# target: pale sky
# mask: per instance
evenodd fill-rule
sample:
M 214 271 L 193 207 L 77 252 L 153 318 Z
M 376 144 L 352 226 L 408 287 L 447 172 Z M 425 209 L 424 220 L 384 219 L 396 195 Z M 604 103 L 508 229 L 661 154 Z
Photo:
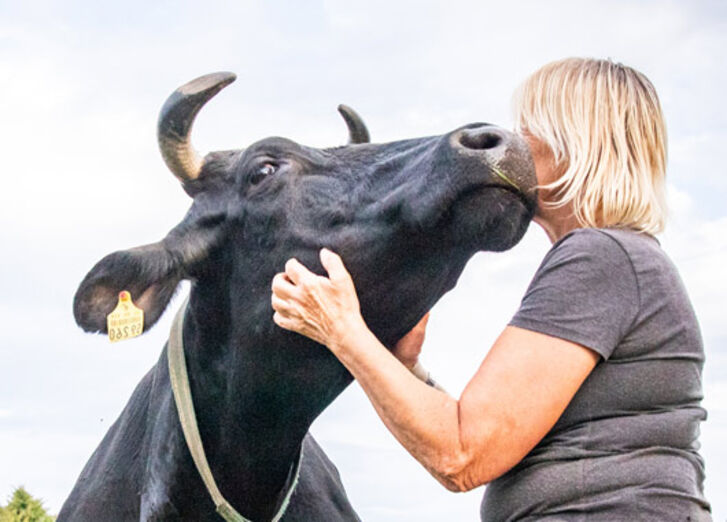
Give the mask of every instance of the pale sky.
M 242 147 L 265 136 L 280 135 L 320 148 L 346 142 L 346 130 L 334 108 L 341 102 L 354 106 L 367 120 L 374 142 L 444 133 L 471 121 L 488 121 L 510 127 L 510 93 L 526 75 L 548 61 L 568 56 L 609 57 L 642 70 L 657 87 L 667 119 L 670 139 L 669 192 L 671 220 L 661 241 L 685 280 L 702 327 L 707 355 L 704 384 L 709 419 L 702 425 L 702 451 L 707 467 L 706 493 L 717 521 L 727 519 L 727 325 L 723 303 L 727 290 L 727 177 L 722 154 L 727 142 L 727 111 L 723 93 L 727 80 L 727 4 L 715 1 L 512 1 L 222 2 L 60 1 L 0 2 L 0 134 L 5 168 L 0 203 L 0 242 L 3 246 L 0 307 L 0 500 L 21 484 L 57 513 L 87 459 L 129 398 L 133 388 L 157 358 L 168 333 L 171 312 L 143 338 L 112 345 L 103 337 L 83 334 L 73 321 L 71 303 L 77 285 L 95 262 L 111 251 L 156 241 L 181 219 L 190 202 L 159 158 L 155 137 L 156 115 L 167 95 L 180 84 L 207 72 L 230 69 L 239 79 L 203 110 L 195 128 L 194 141 L 201 151 Z M 383 426 L 359 388 L 354 384 L 324 412 L 311 429 L 340 470 L 349 496 L 364 521 L 476 520 L 483 489 L 459 496 L 445 491 L 403 450 Z M 451 393 L 459 393 L 515 310 L 549 244 L 543 232 L 533 224 L 522 243 L 505 254 L 480 254 L 470 262 L 457 287 L 434 308 L 422 359 Z

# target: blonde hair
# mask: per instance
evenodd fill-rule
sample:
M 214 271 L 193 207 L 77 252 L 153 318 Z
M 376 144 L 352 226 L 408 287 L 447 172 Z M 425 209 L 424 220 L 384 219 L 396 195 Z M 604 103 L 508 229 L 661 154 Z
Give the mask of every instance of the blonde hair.
M 657 94 L 651 82 L 641 73 L 632 68 L 608 60 L 571 58 L 547 64 L 528 77 L 516 92 L 513 101 L 516 126 L 520 132 L 528 132 L 551 149 L 557 165 L 564 172 L 556 181 L 540 187 L 554 191 L 554 200 L 549 204 L 560 207 L 571 202 L 574 214 L 580 225 L 586 227 L 628 227 L 651 234 L 662 232 L 666 218 L 665 179 L 667 138 L 665 124 Z

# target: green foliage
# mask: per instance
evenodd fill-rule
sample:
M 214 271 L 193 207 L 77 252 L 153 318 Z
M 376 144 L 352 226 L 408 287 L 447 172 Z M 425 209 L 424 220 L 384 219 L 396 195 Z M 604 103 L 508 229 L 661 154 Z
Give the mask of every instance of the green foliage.
M 33 498 L 23 487 L 19 487 L 13 493 L 8 503 L 5 507 L 0 507 L 0 522 L 52 522 L 56 519 L 48 514 L 42 504 L 41 500 Z

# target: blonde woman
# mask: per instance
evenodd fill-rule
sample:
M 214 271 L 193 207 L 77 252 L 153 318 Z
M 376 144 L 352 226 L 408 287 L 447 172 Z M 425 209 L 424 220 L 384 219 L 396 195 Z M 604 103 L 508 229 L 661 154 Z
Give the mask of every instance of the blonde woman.
M 554 243 L 535 275 L 517 313 L 498 338 L 458 400 L 416 379 L 369 331 L 360 314 L 355 288 L 339 256 L 324 249 L 320 258 L 330 278 L 314 275 L 294 259 L 273 280 L 274 319 L 279 326 L 305 335 L 327 346 L 355 376 L 389 430 L 435 478 L 451 491 L 464 491 L 489 483 L 481 508 L 481 520 L 712 520 L 703 493 L 704 466 L 698 451 L 699 423 L 707 416 L 700 405 L 703 351 L 698 324 L 678 274 L 654 237 L 665 225 L 666 130 L 655 88 L 642 73 L 609 60 L 568 59 L 546 65 L 527 79 L 514 97 L 516 124 L 532 149 L 539 186 L 539 208 L 535 219 Z M 395 355 L 410 368 L 417 362 L 426 319 L 396 346 Z

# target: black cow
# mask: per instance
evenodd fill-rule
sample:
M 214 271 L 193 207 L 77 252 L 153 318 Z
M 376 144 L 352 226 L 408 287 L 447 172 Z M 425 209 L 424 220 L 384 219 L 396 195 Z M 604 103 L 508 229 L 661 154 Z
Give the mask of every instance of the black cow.
M 317 255 L 324 245 L 341 255 L 356 282 L 364 319 L 387 347 L 399 340 L 456 282 L 468 259 L 479 250 L 499 251 L 512 247 L 522 236 L 535 209 L 534 170 L 527 144 L 514 134 L 489 124 L 471 124 L 444 135 L 380 144 L 358 144 L 319 150 L 274 136 L 240 150 L 214 152 L 200 159 L 188 141 L 197 110 L 235 77 L 221 72 L 196 79 L 175 91 L 164 106 L 159 123 L 159 140 L 164 158 L 194 202 L 184 219 L 160 242 L 110 254 L 93 267 L 79 287 L 73 304 L 76 321 L 87 332 L 103 332 L 120 290 L 129 290 L 137 305 L 144 309 L 147 329 L 160 317 L 182 278 L 193 282 L 183 332 L 188 369 L 202 438 L 217 485 L 233 507 L 254 521 L 270 520 L 282 500 L 292 467 L 303 447 L 302 475 L 284 520 L 318 521 L 357 520 L 334 467 L 307 432 L 311 423 L 351 381 L 352 377 L 328 350 L 303 337 L 274 326 L 270 301 L 270 281 L 291 256 L 323 274 Z M 185 445 L 170 386 L 165 347 L 159 361 L 140 382 L 122 413 L 87 463 L 57 520 L 220 520 Z M 355 143 L 367 139 L 365 127 L 349 112 L 345 112 Z

